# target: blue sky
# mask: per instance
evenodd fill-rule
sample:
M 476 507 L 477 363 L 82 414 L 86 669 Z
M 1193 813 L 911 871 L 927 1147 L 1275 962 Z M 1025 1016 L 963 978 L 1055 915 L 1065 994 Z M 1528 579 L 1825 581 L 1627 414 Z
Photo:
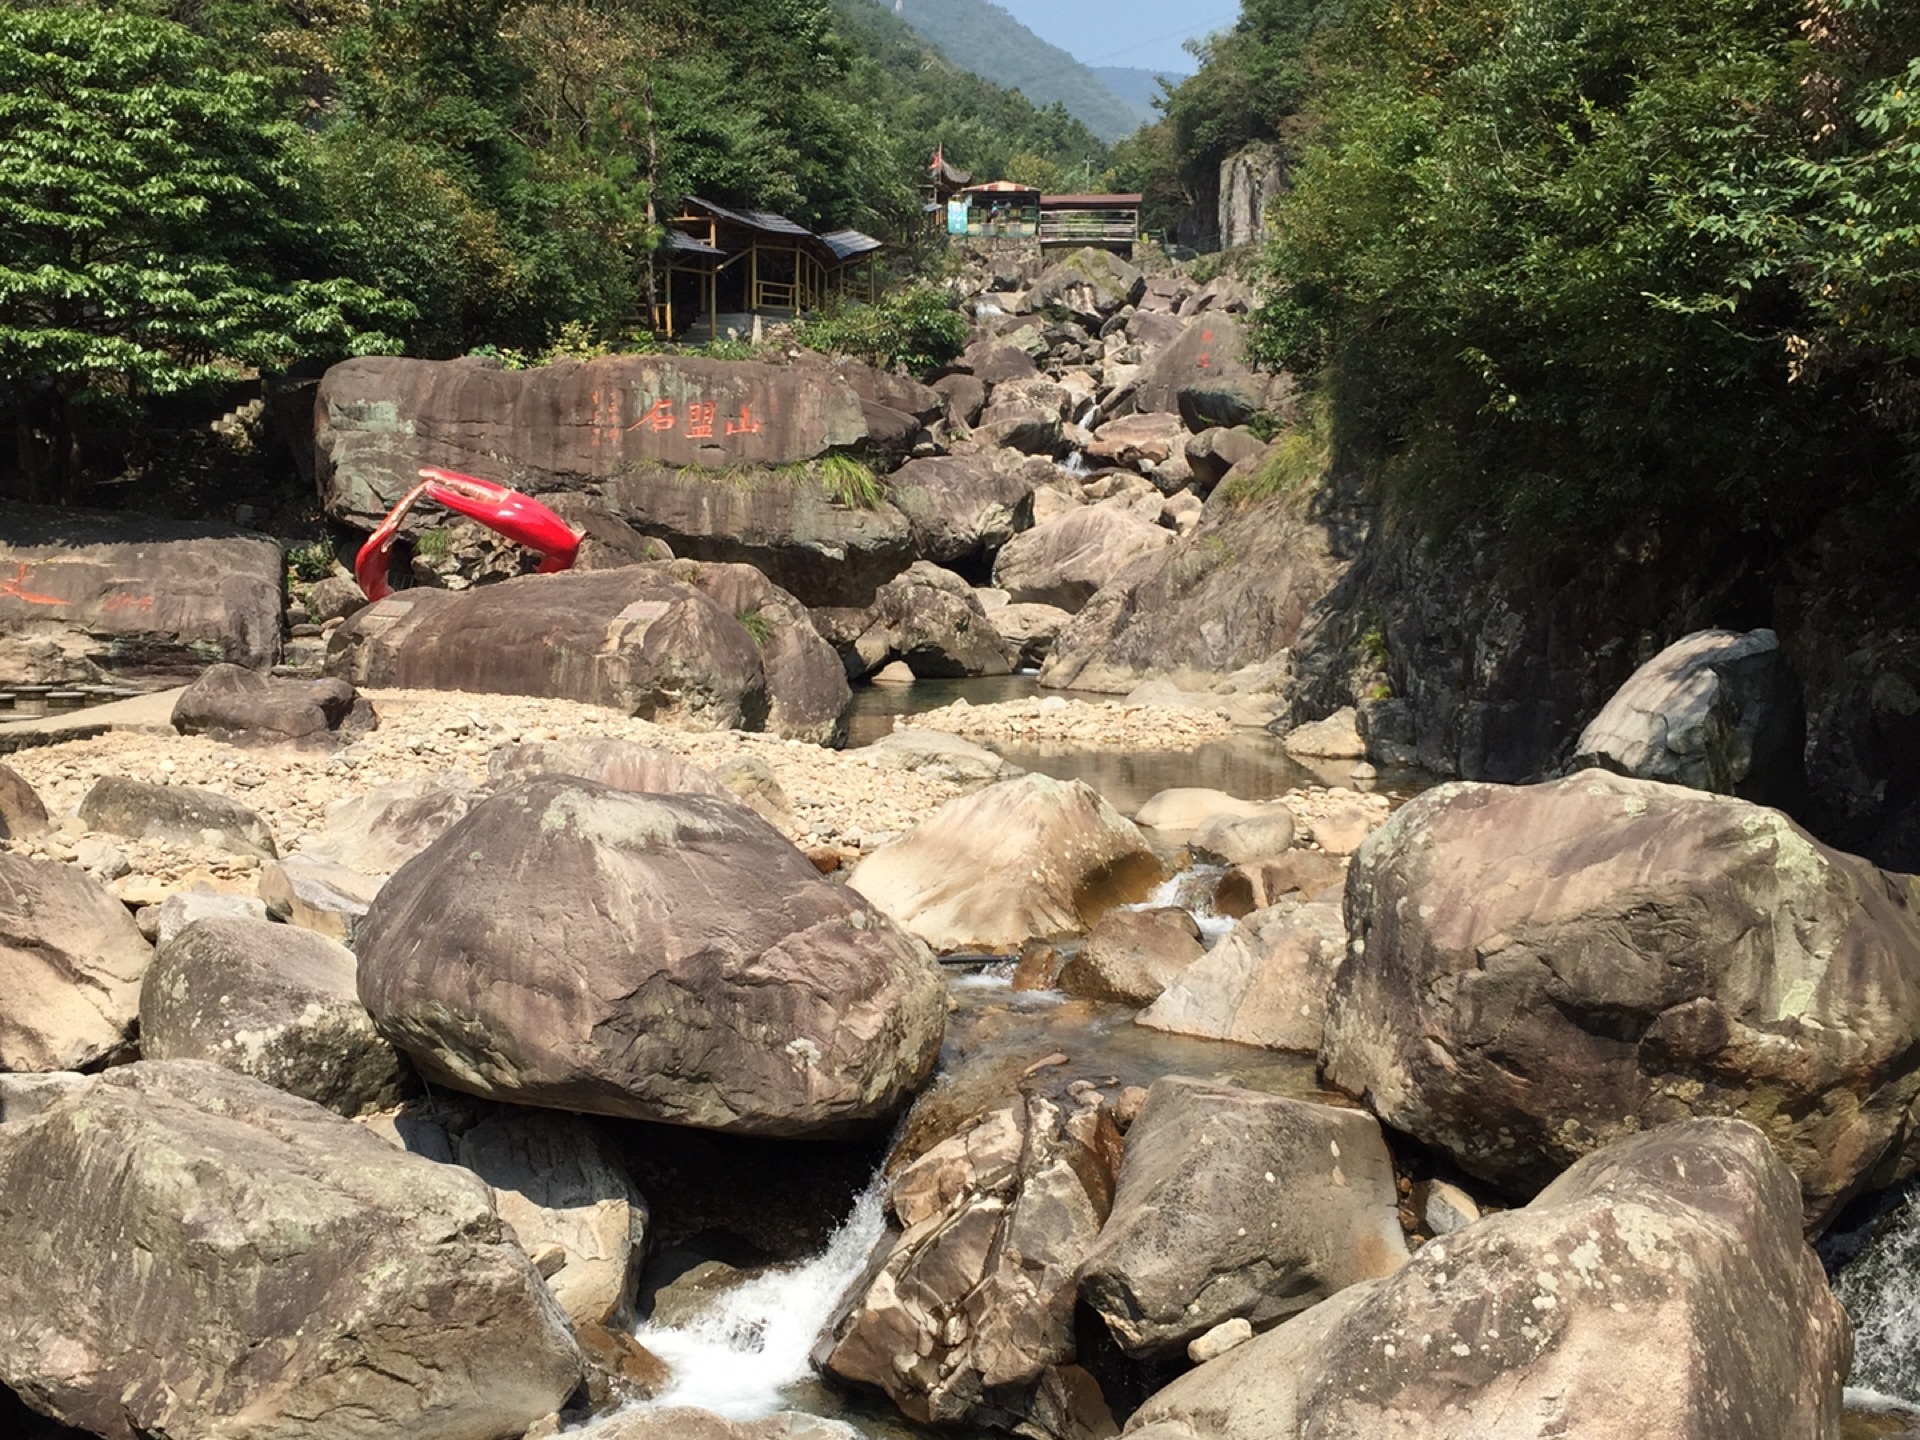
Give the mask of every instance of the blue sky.
M 1040 37 L 1069 52 L 1083 64 L 1125 66 L 1190 73 L 1195 64 L 1182 48 L 1183 40 L 1229 27 L 1240 13 L 1237 0 L 1114 0 L 994 0 Z

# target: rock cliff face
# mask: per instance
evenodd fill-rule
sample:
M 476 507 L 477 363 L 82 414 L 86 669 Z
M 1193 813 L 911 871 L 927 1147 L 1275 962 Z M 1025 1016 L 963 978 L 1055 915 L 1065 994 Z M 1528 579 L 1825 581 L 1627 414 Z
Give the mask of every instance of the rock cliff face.
M 1227 158 L 1220 166 L 1219 227 L 1222 247 L 1229 248 L 1251 244 L 1260 239 L 1267 205 L 1286 187 L 1286 176 L 1282 158 L 1277 148 L 1270 145 L 1252 145 Z

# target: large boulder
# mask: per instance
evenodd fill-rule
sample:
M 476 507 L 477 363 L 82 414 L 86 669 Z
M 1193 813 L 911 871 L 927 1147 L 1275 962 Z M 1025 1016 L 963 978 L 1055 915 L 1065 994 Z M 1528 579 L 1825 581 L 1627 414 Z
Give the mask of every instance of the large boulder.
M 1805 712 L 1799 685 L 1772 629 L 1747 632 L 1708 629 L 1681 638 L 1636 670 L 1587 726 L 1575 744 L 1575 767 L 1597 766 L 1624 774 L 1741 796 L 1761 803 L 1790 804 L 1804 796 Z
M 359 992 L 382 1032 L 406 1050 L 430 1078 L 490 1098 L 747 1133 L 793 1137 L 891 1115 L 931 1073 L 944 1027 L 944 989 L 936 967 L 859 895 L 821 879 L 805 856 L 740 804 L 697 795 L 637 796 L 571 777 L 545 775 L 482 803 L 386 883 L 361 930 Z
M 1008 592 L 1014 602 L 1044 604 L 1078 613 L 1102 586 L 1135 562 L 1168 550 L 1174 543 L 1173 533 L 1123 510 L 1100 506 L 1077 508 L 1017 536 L 1001 550 L 994 567 L 994 584 Z
M 1111 1115 L 1095 1095 L 1065 1107 L 1045 1097 L 1026 1094 L 978 1119 L 901 1170 L 889 1186 L 888 1207 L 897 1224 L 867 1278 L 819 1344 L 815 1360 L 840 1380 L 879 1387 L 911 1418 L 924 1424 L 990 1425 L 1045 1437 L 1088 1433 L 1073 1426 L 1091 1381 L 1076 1363 L 1076 1275 L 1109 1213 L 1121 1142 Z
M 118 775 L 103 775 L 93 784 L 79 806 L 79 818 L 92 830 L 134 838 L 146 838 L 271 859 L 277 854 L 276 842 L 268 823 L 251 809 L 219 793 L 196 787 L 158 784 Z
M 512 783 L 542 774 L 570 775 L 634 794 L 687 793 L 730 799 L 734 795 L 709 771 L 677 755 L 622 739 L 570 737 L 544 742 L 522 742 L 496 748 L 487 758 L 490 779 Z
M 510 372 L 486 360 L 427 361 L 389 357 L 360 357 L 333 366 L 323 377 L 316 400 L 316 462 L 325 507 L 332 517 L 370 528 L 415 484 L 421 466 L 445 467 L 538 494 L 610 479 L 644 466 L 788 465 L 859 443 L 866 436 L 859 394 L 828 367 L 784 367 L 681 356 L 616 356 Z
M 1181 1077 L 1156 1079 L 1129 1133 L 1111 1215 L 1081 1267 L 1080 1291 L 1130 1354 L 1150 1354 L 1183 1347 L 1217 1325 L 1238 1317 L 1263 1330 L 1357 1282 L 1390 1275 L 1409 1260 L 1399 1220 L 1393 1166 L 1377 1122 L 1363 1113 Z
M 704 593 L 741 622 L 758 651 L 767 691 L 766 731 L 783 738 L 830 746 L 844 744 L 851 691 L 837 653 L 815 627 L 806 607 L 751 566 L 678 560 L 660 567 L 661 572 Z
M 1146 1402 L 1128 1423 L 1128 1440 L 1259 1440 L 1308 1434 L 1319 1440 L 1534 1440 L 1549 1435 L 1707 1440 L 1762 1435 L 1837 1438 L 1851 1345 L 1848 1322 L 1800 1234 L 1798 1188 L 1757 1130 L 1738 1122 L 1701 1120 L 1626 1139 L 1576 1165 L 1524 1210 L 1495 1215 L 1426 1246 L 1389 1278 L 1362 1282 L 1175 1381 Z
M 1286 903 L 1249 914 L 1211 950 L 1171 980 L 1164 992 L 1136 1017 L 1136 1023 L 1156 1030 L 1284 1050 L 1318 1052 L 1323 1040 L 1328 990 L 1346 948 L 1346 928 L 1338 905 Z
M 1038 668 L 1044 661 L 1057 637 L 1072 620 L 1071 613 L 1054 606 L 1024 602 L 1001 605 L 988 613 L 989 623 L 1014 655 L 1019 668 Z
M 1237 317 L 1218 311 L 1192 320 L 1184 334 L 1155 354 L 1145 367 L 1133 395 L 1132 406 L 1140 412 L 1178 414 L 1190 429 L 1244 426 L 1258 417 L 1284 418 L 1292 412 L 1294 387 L 1290 376 L 1257 372 L 1246 362 L 1244 325 Z
M 1035 488 L 1035 478 L 1021 467 L 997 465 L 989 454 L 934 456 L 913 460 L 886 478 L 888 498 L 910 521 L 916 557 L 945 565 L 983 560 L 1011 539 L 1019 525 L 1018 517 Z
M 194 921 L 160 947 L 142 982 L 140 1005 L 141 1054 L 148 1060 L 205 1060 L 247 1075 L 349 1117 L 398 1104 L 409 1081 L 408 1066 L 390 1044 L 378 1036 L 356 993 L 356 957 L 340 943 L 306 930 L 256 919 L 216 917 Z
M 1294 645 L 1312 612 L 1345 570 L 1336 529 L 1296 495 L 1243 505 L 1220 504 L 1217 495 L 1196 529 L 1129 568 L 1099 576 L 1101 587 L 1057 638 L 1042 672 L 1043 685 L 1127 693 L 1144 680 L 1166 678 L 1189 690 L 1204 691 L 1245 666 L 1267 663 Z
M 742 621 L 707 595 L 647 565 L 599 572 L 527 576 L 462 592 L 417 589 L 398 592 L 358 612 L 335 630 L 328 649 L 327 672 L 360 685 L 533 695 L 587 702 L 689 729 L 763 728 L 768 714 L 767 678 L 759 651 Z
M 863 859 L 848 884 L 897 923 L 938 951 L 975 950 L 1013 953 L 1030 939 L 1057 939 L 1085 933 L 1108 909 L 1141 900 L 1161 878 L 1162 866 L 1138 830 L 1086 783 L 1028 774 L 948 802 L 905 837 Z
M 359 925 L 378 890 L 380 880 L 307 853 L 288 855 L 263 867 L 256 893 L 270 918 L 352 947 Z
M 578 1381 L 581 1363 L 566 1321 L 474 1175 L 402 1153 L 350 1121 L 237 1073 L 198 1061 L 146 1062 L 113 1070 L 27 1122 L 0 1127 L 0 1380 L 41 1412 L 110 1440 L 159 1435 L 194 1440 L 247 1436 L 294 1440 L 366 1440 L 397 1435 L 464 1440 L 513 1435 L 560 1406 Z
M 1112 251 L 1087 246 L 1050 263 L 1028 290 L 1028 308 L 1035 312 L 1065 311 L 1091 330 L 1098 330 L 1103 322 L 1124 307 L 1138 302 L 1145 293 L 1146 283 L 1141 271 Z
M 1062 969 L 1057 978 L 1058 987 L 1070 995 L 1138 1007 L 1151 1004 L 1205 953 L 1197 923 L 1187 911 L 1176 907 L 1114 910 L 1093 927 L 1080 951 Z
M 142 979 L 153 952 L 120 901 L 80 868 L 0 850 L 0 1071 L 70 1071 L 117 1058 L 132 1048 Z
M 1401 809 L 1355 854 L 1346 889 L 1351 948 L 1333 983 L 1322 1060 L 1330 1082 L 1367 1100 L 1384 1121 L 1452 1155 L 1467 1171 L 1518 1193 L 1532 1193 L 1580 1157 L 1630 1133 L 1690 1115 L 1736 1115 L 1757 1123 L 1801 1180 L 1809 1226 L 1816 1229 L 1865 1184 L 1884 1184 L 1914 1169 L 1908 1117 L 1920 1084 L 1920 883 L 1819 845 L 1780 813 L 1734 799 L 1593 771 L 1526 789 L 1458 782 L 1425 793 Z
M 211 667 L 180 694 L 170 715 L 173 728 L 181 734 L 204 734 L 216 740 L 263 744 L 328 741 L 354 710 L 357 694 L 351 685 L 340 679 L 301 680 L 273 678 L 237 665 L 223 663 Z
M 923 560 L 918 562 L 879 590 L 866 616 L 866 627 L 851 648 L 863 668 L 875 669 L 893 659 L 904 661 L 918 678 L 949 678 L 1010 673 L 1014 657 L 971 589 L 961 577 Z
M 0 674 L 53 684 L 108 679 L 184 685 L 200 674 L 211 658 L 264 670 L 279 656 L 282 606 L 282 553 L 276 541 L 228 528 L 123 514 L 95 515 L 9 503 L 0 517 Z

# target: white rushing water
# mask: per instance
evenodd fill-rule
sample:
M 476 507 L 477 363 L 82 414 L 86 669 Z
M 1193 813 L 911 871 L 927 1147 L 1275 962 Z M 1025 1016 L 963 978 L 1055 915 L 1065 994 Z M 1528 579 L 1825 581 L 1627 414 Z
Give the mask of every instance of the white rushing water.
M 1138 911 L 1174 907 L 1186 909 L 1196 923 L 1206 947 L 1210 949 L 1237 925 L 1233 918 L 1218 915 L 1212 911 L 1210 897 L 1223 871 L 1222 866 L 1196 865 L 1189 870 L 1178 872 L 1160 884 L 1145 900 L 1127 908 Z
M 682 1327 L 639 1326 L 637 1340 L 671 1367 L 673 1381 L 651 1404 L 657 1407 L 694 1406 L 737 1420 L 762 1418 L 788 1407 L 782 1392 L 813 1374 L 809 1353 L 884 1232 L 883 1184 L 876 1175 L 820 1255 L 802 1265 L 763 1274 L 725 1293 L 705 1315 Z

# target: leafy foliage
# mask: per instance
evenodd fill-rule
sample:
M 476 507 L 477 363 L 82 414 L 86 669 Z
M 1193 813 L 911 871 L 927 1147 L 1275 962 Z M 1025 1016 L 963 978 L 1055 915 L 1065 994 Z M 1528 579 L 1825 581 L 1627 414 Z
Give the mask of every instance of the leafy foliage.
M 405 315 L 376 291 L 331 272 L 302 217 L 311 213 L 312 188 L 288 121 L 277 119 L 264 83 L 225 65 L 213 49 L 177 25 L 149 18 L 52 8 L 0 11 L 0 384 L 22 405 L 31 391 L 49 397 L 61 435 L 55 464 L 65 467 L 73 404 L 180 391 L 254 365 L 274 365 L 296 356 L 364 350 L 390 343 L 375 325 Z
M 913 374 L 923 374 L 953 359 L 963 347 L 969 326 L 948 293 L 934 286 L 921 284 L 895 291 L 873 304 L 850 302 L 802 317 L 796 326 L 796 337 L 810 349 L 846 354 L 884 368 L 897 366 Z
M 1802 6 L 1785 0 L 1428 0 L 1356 0 L 1343 32 L 1319 50 L 1324 128 L 1296 166 L 1294 191 L 1279 204 L 1256 346 L 1268 361 L 1319 374 L 1333 400 L 1334 440 L 1367 457 L 1436 518 L 1488 513 L 1521 532 L 1605 526 L 1627 511 L 1711 508 L 1754 522 L 1791 511 L 1809 466 L 1872 462 L 1858 385 L 1809 383 L 1865 358 L 1858 339 L 1903 362 L 1910 357 L 1919 169 L 1903 74 L 1834 82 L 1834 120 L 1820 135 L 1803 112 L 1823 59 L 1801 37 Z

